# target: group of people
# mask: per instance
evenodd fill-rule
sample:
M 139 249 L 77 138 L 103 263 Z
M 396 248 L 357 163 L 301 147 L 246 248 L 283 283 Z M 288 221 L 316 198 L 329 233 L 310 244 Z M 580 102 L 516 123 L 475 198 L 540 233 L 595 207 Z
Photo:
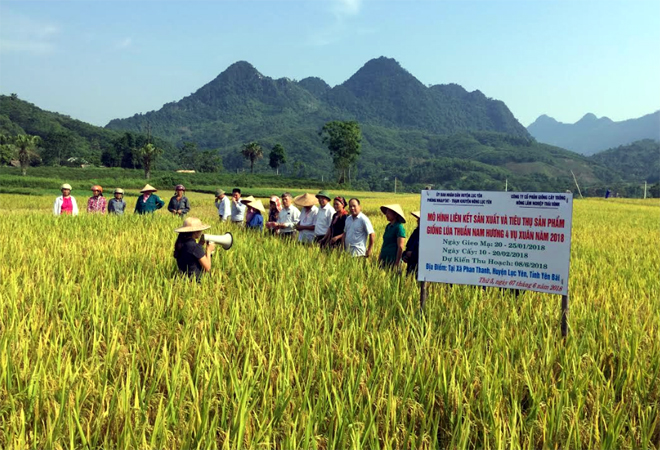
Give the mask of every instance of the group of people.
M 122 215 L 126 212 L 126 203 L 124 199 L 124 190 L 118 187 L 114 190 L 112 199 L 108 200 L 103 196 L 103 188 L 99 185 L 91 186 L 92 196 L 87 200 L 87 213 L 111 214 Z M 155 193 L 159 190 L 148 184 L 140 191 L 141 195 L 138 199 L 135 206 L 134 213 L 139 214 L 151 213 L 164 207 L 164 201 Z M 66 183 L 59 188 L 63 194 L 55 199 L 52 212 L 56 215 L 78 215 L 79 211 L 76 200 L 71 194 L 72 188 L 70 184 Z M 184 216 L 190 211 L 190 204 L 185 194 L 185 186 L 177 185 L 168 205 L 168 211 L 175 215 Z
M 354 257 L 370 257 L 373 251 L 375 234 L 371 221 L 362 211 L 360 200 L 352 197 L 348 202 L 341 196 L 334 197 L 324 189 L 315 195 L 307 193 L 294 198 L 290 193 L 270 197 L 268 212 L 261 201 L 252 196 L 242 197 L 240 189 L 234 188 L 230 198 L 223 189 L 216 192 L 215 203 L 220 220 L 230 222 L 237 226 L 262 232 L 265 226 L 267 233 L 280 238 L 328 249 L 344 250 Z M 400 269 L 402 262 L 407 263 L 407 274 L 417 276 L 419 245 L 419 227 L 416 228 L 406 243 L 405 216 L 400 205 L 390 204 L 379 207 L 389 222 L 383 235 L 383 242 L 378 259 L 380 267 Z M 197 277 L 211 268 L 211 256 L 215 247 L 213 243 L 206 243 L 206 248 L 198 242 L 203 231 L 210 228 L 197 218 L 186 217 L 181 227 L 174 230 L 179 234 L 175 244 L 174 256 L 181 272 Z M 114 197 L 106 202 L 101 185 L 94 185 L 87 206 L 87 213 L 104 213 L 123 215 L 126 209 L 123 189 L 114 189 Z M 147 214 L 163 208 L 165 203 L 156 193 L 157 189 L 148 184 L 141 190 L 134 209 L 135 214 Z M 53 211 L 55 215 L 78 215 L 78 207 L 69 184 L 62 184 L 61 189 L 62 195 L 55 200 Z M 185 217 L 191 209 L 184 185 L 177 185 L 168 205 L 168 211 L 176 216 Z M 410 213 L 419 222 L 420 212 Z
M 261 201 L 251 196 L 243 198 L 240 188 L 234 188 L 230 198 L 224 190 L 217 190 L 215 203 L 221 221 L 230 221 L 239 226 L 262 231 L 265 226 L 268 233 L 286 239 L 330 249 L 343 249 L 355 257 L 368 257 L 372 255 L 375 238 L 375 233 L 370 220 L 362 211 L 360 200 L 352 197 L 348 202 L 342 196 L 332 197 L 328 191 L 323 190 L 314 195 L 308 193 L 295 197 L 286 191 L 281 197 L 271 196 L 267 213 Z M 400 268 L 402 262 L 407 263 L 407 273 L 416 275 L 419 249 L 419 229 L 415 230 L 406 244 L 406 233 L 403 225 L 406 221 L 402 208 L 399 204 L 381 205 L 381 210 L 389 222 L 383 235 L 383 243 L 378 260 L 381 267 Z M 413 212 L 412 215 L 419 221 L 419 212 Z M 267 214 L 267 220 L 264 225 L 262 214 Z

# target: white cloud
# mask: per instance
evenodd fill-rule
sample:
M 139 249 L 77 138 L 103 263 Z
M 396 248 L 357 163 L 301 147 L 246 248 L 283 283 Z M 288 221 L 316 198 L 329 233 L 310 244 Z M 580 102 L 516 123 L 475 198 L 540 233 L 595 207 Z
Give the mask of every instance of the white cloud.
M 344 16 L 354 16 L 358 14 L 361 10 L 362 4 L 362 0 L 333 0 L 334 4 L 333 10 L 337 15 Z
M 132 46 L 132 38 L 130 37 L 126 37 L 116 44 L 116 48 L 119 49 L 124 49 L 128 48 Z
M 45 54 L 54 51 L 56 47 L 55 41 L 60 32 L 60 27 L 56 24 L 49 22 L 4 10 L 0 22 L 0 53 L 19 52 L 38 54 Z

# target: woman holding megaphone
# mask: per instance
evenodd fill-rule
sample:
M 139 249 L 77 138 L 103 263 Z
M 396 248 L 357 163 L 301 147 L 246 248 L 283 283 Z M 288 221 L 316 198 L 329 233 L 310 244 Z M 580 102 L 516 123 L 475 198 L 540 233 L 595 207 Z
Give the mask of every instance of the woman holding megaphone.
M 178 268 L 180 272 L 199 280 L 203 272 L 209 272 L 211 268 L 211 255 L 215 248 L 214 242 L 206 242 L 206 249 L 198 242 L 204 230 L 211 228 L 209 225 L 204 225 L 199 218 L 190 217 L 185 219 L 182 226 L 173 230 L 179 234 L 175 243 L 174 252 L 174 258 L 176 259 Z

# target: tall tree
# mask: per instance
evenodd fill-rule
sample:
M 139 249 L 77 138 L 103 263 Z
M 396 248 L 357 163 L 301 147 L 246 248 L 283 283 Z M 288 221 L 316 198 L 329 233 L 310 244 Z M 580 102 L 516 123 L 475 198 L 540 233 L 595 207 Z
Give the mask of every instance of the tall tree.
M 14 144 L 18 150 L 18 158 L 21 168 L 23 177 L 27 172 L 27 168 L 33 158 L 38 156 L 35 152 L 41 141 L 40 136 L 23 135 L 19 135 L 14 138 Z
M 181 148 L 179 155 L 179 161 L 182 169 L 197 170 L 198 161 L 200 154 L 196 142 L 184 142 Z
M 333 121 L 325 124 L 319 134 L 322 138 L 322 142 L 327 145 L 333 159 L 333 163 L 338 174 L 340 184 L 346 182 L 346 172 L 357 160 L 361 152 L 361 131 L 358 122 L 354 121 Z
M 269 155 L 269 166 L 276 170 L 276 174 L 279 175 L 279 167 L 284 164 L 286 164 L 286 156 L 284 147 L 280 144 L 276 144 L 271 151 Z
M 242 147 L 241 153 L 245 159 L 249 160 L 251 164 L 251 173 L 253 173 L 254 163 L 259 159 L 263 158 L 263 149 L 258 143 L 253 141 L 245 144 Z
M 1 133 L 0 134 L 0 165 L 10 164 L 11 161 L 16 151 L 16 149 L 13 143 L 13 139 L 11 136 Z
M 43 145 L 42 156 L 45 164 L 53 164 L 62 165 L 62 160 L 72 156 L 71 153 L 75 144 L 75 139 L 73 133 L 66 129 L 62 129 L 62 130 L 47 134 L 44 139 Z
M 145 178 L 148 179 L 150 178 L 151 170 L 156 159 L 162 152 L 162 150 L 149 142 L 139 149 L 139 156 L 141 160 L 145 173 Z

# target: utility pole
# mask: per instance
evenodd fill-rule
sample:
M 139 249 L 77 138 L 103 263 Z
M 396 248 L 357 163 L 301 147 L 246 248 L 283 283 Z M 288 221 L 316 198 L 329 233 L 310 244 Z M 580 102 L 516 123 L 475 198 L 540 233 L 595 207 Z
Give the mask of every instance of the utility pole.
M 394 184 L 394 192 L 396 195 L 397 189 L 397 177 L 395 177 Z
M 508 177 L 505 182 L 505 192 L 508 192 Z
M 578 192 L 580 196 L 580 198 L 583 198 L 576 178 L 575 175 L 571 169 L 571 173 L 574 179 L 574 181 L 578 190 Z
M 645 181 L 644 186 L 644 199 L 648 198 L 647 197 L 647 181 Z

